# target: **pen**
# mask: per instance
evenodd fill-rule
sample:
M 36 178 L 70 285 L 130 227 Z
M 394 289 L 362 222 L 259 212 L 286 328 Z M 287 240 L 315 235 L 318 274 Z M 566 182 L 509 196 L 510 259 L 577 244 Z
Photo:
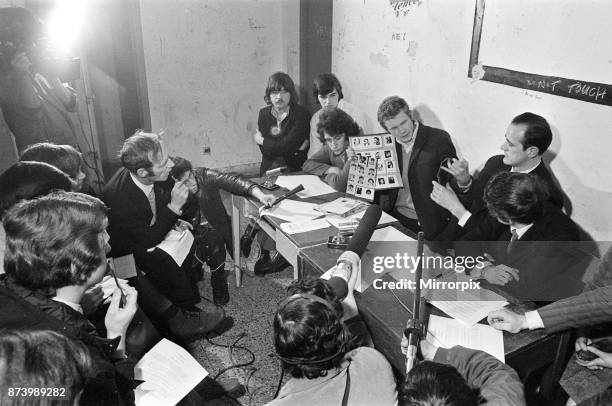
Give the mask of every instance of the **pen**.
M 119 284 L 118 279 L 116 276 L 113 265 L 112 265 L 110 259 L 108 262 L 108 267 L 110 271 L 110 273 L 114 279 L 115 282 L 121 293 L 120 306 L 121 307 L 125 306 L 126 301 L 126 297 L 124 292 L 120 285 Z

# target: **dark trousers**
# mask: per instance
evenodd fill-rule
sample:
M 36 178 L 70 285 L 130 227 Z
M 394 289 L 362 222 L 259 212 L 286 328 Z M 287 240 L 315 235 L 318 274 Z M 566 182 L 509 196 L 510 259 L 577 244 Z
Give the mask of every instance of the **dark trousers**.
M 129 279 L 129 283 L 138 291 L 138 303 L 140 307 L 150 319 L 155 320 L 159 319 L 168 308 L 172 305 L 172 302 L 157 289 L 140 269 L 137 269 L 137 276 Z
M 417 219 L 409 218 L 403 215 L 394 208 L 391 215 L 397 219 L 401 224 L 416 236 L 421 229 L 420 225 Z

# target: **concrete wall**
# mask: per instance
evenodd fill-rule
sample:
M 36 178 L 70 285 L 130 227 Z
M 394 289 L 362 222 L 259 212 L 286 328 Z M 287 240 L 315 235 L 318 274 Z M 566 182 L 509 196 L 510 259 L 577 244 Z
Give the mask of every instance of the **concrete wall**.
M 289 73 L 298 85 L 299 79 L 299 1 L 263 0 L 197 0 L 157 1 L 143 0 L 140 5 L 147 83 L 152 130 L 165 130 L 171 152 L 191 160 L 195 165 L 242 170 L 246 167 L 257 167 L 262 156 L 251 136 L 256 131 L 258 110 L 265 105 L 263 98 L 266 81 L 270 74 L 279 70 Z M 204 154 L 204 147 L 210 147 L 211 154 Z
M 514 116 L 530 110 L 547 118 L 553 128 L 554 138 L 550 151 L 545 157 L 571 201 L 571 217 L 597 240 L 612 240 L 612 161 L 609 154 L 612 149 L 612 108 L 560 97 L 472 79 L 467 76 L 474 15 L 474 1 L 430 0 L 397 2 L 364 0 L 335 0 L 334 5 L 332 66 L 343 84 L 345 97 L 365 111 L 376 124 L 376 108 L 384 97 L 394 94 L 402 96 L 416 109 L 425 123 L 445 129 L 452 135 L 460 153 L 469 161 L 472 169 L 476 169 L 489 157 L 500 152 L 507 126 Z M 561 25 L 542 24 L 542 29 L 563 31 L 569 28 Z M 571 30 L 579 30 L 580 26 L 573 26 Z M 582 63 L 579 59 L 568 63 Z M 567 44 L 569 48 L 580 44 Z

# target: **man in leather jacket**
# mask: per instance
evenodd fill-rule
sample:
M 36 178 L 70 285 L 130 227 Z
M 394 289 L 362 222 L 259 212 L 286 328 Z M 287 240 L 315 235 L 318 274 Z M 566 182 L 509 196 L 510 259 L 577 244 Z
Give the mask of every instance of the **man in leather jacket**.
M 189 190 L 190 195 L 183 209 L 182 218 L 193 225 L 196 241 L 195 266 L 200 266 L 202 261 L 207 263 L 211 270 L 211 282 L 214 302 L 218 305 L 225 305 L 229 300 L 229 294 L 224 266 L 227 249 L 232 256 L 233 248 L 231 229 L 231 220 L 224 208 L 220 193 L 220 189 L 236 195 L 253 197 L 265 205 L 270 205 L 274 199 L 273 195 L 264 193 L 256 184 L 235 174 L 221 172 L 208 168 L 202 167 L 194 169 L 189 161 L 181 157 L 171 157 L 174 166 L 171 170 L 171 177 L 167 183 L 165 190 L 170 191 L 175 183 L 183 183 Z

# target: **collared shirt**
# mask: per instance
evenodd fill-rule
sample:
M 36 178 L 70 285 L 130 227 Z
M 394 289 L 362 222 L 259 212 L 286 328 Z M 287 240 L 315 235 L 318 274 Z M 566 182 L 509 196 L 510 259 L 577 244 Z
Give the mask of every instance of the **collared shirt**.
M 528 169 L 521 171 L 517 171 L 513 166 L 510 171 L 510 172 L 525 173 L 529 173 L 533 171 L 536 167 L 540 165 L 541 161 L 541 160 L 538 162 L 532 167 Z
M 70 307 L 74 310 L 80 313 L 80 314 L 84 314 L 83 311 L 82 307 L 80 304 L 61 299 L 62 298 L 57 297 L 53 297 L 52 300 L 62 303 Z
M 142 190 L 146 197 L 148 197 L 152 190 L 154 186 L 154 184 L 146 185 L 142 184 L 134 174 L 130 172 L 130 175 L 132 179 L 136 185 L 140 190 Z
M 413 219 L 418 219 L 409 185 L 409 174 L 408 174 L 410 159 L 419 126 L 419 122 L 415 121 L 412 138 L 410 142 L 404 143 L 397 138 L 396 139 L 397 142 L 402 145 L 402 151 L 403 155 L 402 160 L 402 174 L 403 188 L 399 190 L 395 207 L 399 213 L 408 218 Z
M 516 231 L 518 237 L 516 238 L 519 239 L 533 226 L 533 223 L 519 228 L 518 228 L 510 226 L 511 235 L 513 231 Z

